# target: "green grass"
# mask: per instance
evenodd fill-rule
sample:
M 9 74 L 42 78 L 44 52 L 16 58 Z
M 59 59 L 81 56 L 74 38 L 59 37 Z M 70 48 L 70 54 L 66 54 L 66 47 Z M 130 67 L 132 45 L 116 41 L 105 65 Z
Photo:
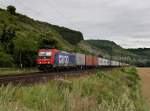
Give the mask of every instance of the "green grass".
M 39 72 L 39 70 L 35 68 L 22 68 L 24 69 L 16 68 L 0 68 L 0 76 L 4 75 L 8 75 L 21 74 L 28 73 Z
M 134 68 L 126 68 L 122 69 L 116 69 L 111 71 L 101 72 L 103 71 L 98 71 L 96 75 L 87 77 L 85 78 L 83 77 L 78 79 L 60 80 L 52 80 L 45 84 L 40 84 L 32 86 L 15 86 L 9 85 L 6 87 L 1 87 L 0 90 L 0 107 L 1 111 L 148 111 L 148 107 L 145 104 L 145 102 L 141 95 L 140 84 L 140 80 L 137 74 L 136 73 L 136 69 Z

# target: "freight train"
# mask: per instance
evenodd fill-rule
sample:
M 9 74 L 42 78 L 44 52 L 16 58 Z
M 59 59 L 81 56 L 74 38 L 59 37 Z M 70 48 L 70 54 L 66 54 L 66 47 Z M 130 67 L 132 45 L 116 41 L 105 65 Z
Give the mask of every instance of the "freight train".
M 44 70 L 59 69 L 68 69 L 72 68 L 76 69 L 80 69 L 80 70 L 88 68 L 105 67 L 116 67 L 129 65 L 118 61 L 106 59 L 104 58 L 91 55 L 89 55 L 78 53 L 72 53 L 55 49 L 41 49 L 39 50 L 38 51 L 38 56 L 36 60 L 37 65 L 40 70 Z

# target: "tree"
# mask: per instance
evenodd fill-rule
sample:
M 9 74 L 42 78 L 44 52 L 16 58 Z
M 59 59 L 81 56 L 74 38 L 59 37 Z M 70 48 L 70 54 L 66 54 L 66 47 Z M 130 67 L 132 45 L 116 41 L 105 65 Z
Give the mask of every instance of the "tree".
M 35 54 L 37 53 L 35 53 L 38 48 L 38 44 L 36 40 L 35 39 L 35 35 L 29 32 L 19 32 L 16 34 L 16 38 L 13 40 L 14 44 L 14 60 L 16 60 L 16 62 L 19 66 L 20 64 L 20 68 L 28 66 L 32 66 L 33 62 L 35 59 Z M 25 35 L 26 34 L 28 35 Z
M 14 6 L 9 5 L 7 8 L 7 11 L 11 13 L 9 14 L 15 15 L 16 11 L 15 13 L 16 9 Z
M 42 40 L 41 38 L 39 45 L 40 45 L 40 48 L 58 48 L 57 45 L 57 41 L 56 41 L 51 33 L 47 33 L 41 36 Z
M 0 41 L 3 46 L 6 50 L 6 52 L 10 52 L 11 50 L 10 49 L 14 48 L 12 47 L 13 45 L 12 41 L 13 39 L 16 35 L 15 30 L 14 29 L 10 27 L 4 26 L 3 30 L 2 28 L 2 33 L 0 39 Z
M 14 66 L 14 61 L 10 54 L 5 53 L 5 52 L 0 50 L 0 67 L 9 67 Z

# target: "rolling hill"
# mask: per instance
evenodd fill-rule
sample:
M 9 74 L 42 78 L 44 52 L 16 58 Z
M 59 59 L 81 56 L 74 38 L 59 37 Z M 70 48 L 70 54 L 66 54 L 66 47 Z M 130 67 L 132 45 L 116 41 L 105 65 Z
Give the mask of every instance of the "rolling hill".
M 36 51 L 40 48 L 55 48 L 72 52 L 79 52 L 83 53 L 96 55 L 102 57 L 108 58 L 109 59 L 113 59 L 126 62 L 130 64 L 142 66 L 146 66 L 150 65 L 149 63 L 150 53 L 150 49 L 123 49 L 123 48 L 112 41 L 104 40 L 84 40 L 82 33 L 79 31 L 77 31 L 63 27 L 55 25 L 50 24 L 45 22 L 38 21 L 24 15 L 17 13 L 13 13 L 13 14 L 6 10 L 0 9 L 0 67 L 9 67 L 23 65 L 23 67 L 31 67 L 35 66 Z
M 146 66 L 148 65 L 148 61 L 149 61 L 147 57 L 150 53 L 149 54 L 148 50 L 143 52 L 139 50 L 138 51 L 134 51 L 134 49 L 130 50 L 132 49 L 125 49 L 115 43 L 116 42 L 105 40 L 86 40 L 82 41 L 78 44 L 80 48 L 81 48 L 90 52 L 91 53 L 96 54 L 96 55 L 110 59 L 118 60 L 119 61 L 123 61 L 133 65 L 142 66 Z M 143 55 L 145 54 L 145 59 L 143 59 Z
M 139 48 L 137 49 L 127 49 L 128 51 L 137 55 L 139 55 L 143 57 L 143 59 L 150 59 L 150 48 Z
M 82 40 L 83 40 L 83 37 L 81 32 L 73 30 L 67 28 L 54 25 L 39 21 L 37 21 L 24 15 L 17 13 L 13 14 L 6 10 L 0 9 L 0 66 L 3 67 L 16 65 L 20 64 L 21 61 L 24 66 L 31 66 L 34 64 L 33 60 L 35 59 L 36 55 L 36 51 L 40 48 L 57 48 L 61 50 L 62 49 L 68 51 L 72 51 L 76 48 L 76 44 Z
M 150 48 L 139 48 L 137 49 L 127 49 L 128 51 L 139 56 L 140 56 L 140 62 L 139 62 L 135 65 L 142 66 L 150 66 Z

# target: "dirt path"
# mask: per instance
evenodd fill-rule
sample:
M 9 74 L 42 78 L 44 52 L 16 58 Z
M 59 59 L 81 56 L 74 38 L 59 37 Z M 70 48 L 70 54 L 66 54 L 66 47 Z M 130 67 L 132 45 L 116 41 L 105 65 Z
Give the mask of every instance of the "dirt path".
M 149 104 L 150 106 L 150 68 L 138 68 L 138 73 L 140 77 L 142 80 L 142 90 L 145 97 Z

